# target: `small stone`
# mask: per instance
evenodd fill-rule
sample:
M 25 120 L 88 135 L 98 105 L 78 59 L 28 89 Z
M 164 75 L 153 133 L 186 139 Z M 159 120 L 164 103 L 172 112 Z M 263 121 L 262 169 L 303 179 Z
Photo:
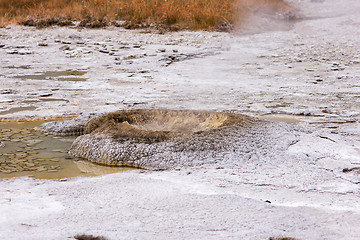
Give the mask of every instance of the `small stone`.
M 28 50 L 22 50 L 17 53 L 20 55 L 28 55 L 34 53 Z
M 139 70 L 139 73 L 150 73 L 150 70 L 146 69 L 141 69 L 143 70 Z
M 16 91 L 12 89 L 2 89 L 1 91 L 0 89 L 0 94 L 14 94 Z
M 44 93 L 40 93 L 39 96 L 42 97 L 46 97 L 54 95 L 50 92 L 42 92 Z
M 166 52 L 166 49 L 162 48 L 160 49 L 159 49 L 155 52 L 160 52 L 158 53 L 162 52 Z
M 42 47 L 48 46 L 48 44 L 43 42 L 42 43 L 38 43 L 38 46 L 44 46 Z
M 71 39 L 81 39 L 81 37 L 75 34 L 72 34 L 68 37 Z
M 114 105 L 118 103 L 119 102 L 112 101 L 108 101 L 104 103 L 107 105 Z
M 63 50 L 70 50 L 70 46 L 66 45 L 62 46 L 58 49 Z
M 10 50 L 5 53 L 9 54 L 18 54 L 19 53 L 18 50 Z

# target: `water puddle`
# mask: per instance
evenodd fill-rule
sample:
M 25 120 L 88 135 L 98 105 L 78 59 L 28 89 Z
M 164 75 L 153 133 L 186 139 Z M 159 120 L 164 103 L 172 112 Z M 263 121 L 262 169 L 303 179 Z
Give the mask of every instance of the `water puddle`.
M 64 71 L 48 71 L 44 72 L 44 75 L 55 77 L 64 76 L 82 76 L 86 74 L 87 72 L 88 71 L 74 70 L 66 70 Z
M 29 65 L 22 65 L 18 66 L 8 66 L 4 68 L 13 69 L 29 69 L 32 67 Z
M 25 100 L 21 101 L 21 103 L 28 104 L 37 103 L 41 100 L 33 99 L 31 100 Z
M 47 78 L 47 76 L 43 75 L 18 75 L 13 77 L 18 78 L 19 78 L 23 80 L 31 79 L 34 80 L 46 80 Z
M 25 80 L 29 79 L 36 80 L 47 80 L 68 81 L 85 81 L 88 79 L 83 77 L 78 77 L 84 75 L 88 72 L 87 71 L 73 70 L 67 70 L 63 71 L 46 71 L 42 73 L 37 74 L 21 75 L 14 76 L 15 78 L 19 78 Z
M 29 106 L 25 107 L 18 107 L 12 108 L 8 110 L 2 111 L 0 111 L 0 115 L 3 115 L 10 114 L 22 111 L 31 111 L 36 109 L 37 107 L 32 106 Z
M 61 101 L 68 102 L 70 101 L 65 99 L 51 98 L 40 98 L 39 100 L 43 102 L 52 102 Z
M 86 81 L 87 79 L 87 78 L 71 77 L 62 77 L 60 78 L 55 79 L 58 81 Z
M 130 170 L 135 168 L 117 167 L 111 167 L 103 166 L 70 157 L 67 153 L 75 137 L 61 137 L 47 136 L 38 131 L 32 129 L 44 122 L 0 122 L 0 179 L 27 176 L 42 179 L 57 179 L 81 176 L 95 176 Z

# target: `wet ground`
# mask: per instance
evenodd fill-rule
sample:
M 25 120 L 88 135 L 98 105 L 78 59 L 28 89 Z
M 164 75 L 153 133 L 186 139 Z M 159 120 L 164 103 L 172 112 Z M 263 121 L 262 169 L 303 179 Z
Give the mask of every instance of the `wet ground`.
M 350 4 L 339 6 L 337 11 L 330 9 L 329 2 L 309 2 L 308 6 L 321 7 L 316 13 L 309 7 L 301 11 L 304 16 L 303 20 L 292 24 L 292 28 L 285 31 L 268 31 L 250 35 L 207 32 L 176 32 L 162 35 L 147 33 L 141 30 L 129 31 L 119 28 L 94 30 L 56 27 L 43 30 L 25 27 L 12 26 L 8 29 L 0 29 L 0 41 L 3 46 L 0 50 L 1 60 L 0 116 L 7 119 L 40 116 L 48 117 L 86 112 L 101 112 L 121 109 L 140 108 L 201 109 L 205 110 L 228 111 L 248 114 L 253 116 L 278 115 L 300 118 L 311 127 L 326 128 L 340 132 L 351 132 L 357 134 L 359 129 L 360 89 L 358 78 L 360 65 L 359 39 L 353 29 L 356 25 L 357 19 L 349 19 L 348 14 L 352 14 L 357 9 Z M 334 19 L 339 22 L 336 31 L 330 22 Z M 317 23 L 319 27 L 310 27 L 309 22 Z M 266 30 L 264 26 L 258 30 L 253 22 L 257 31 Z
M 102 166 L 78 159 L 74 159 L 68 155 L 68 151 L 75 137 L 63 137 L 49 136 L 32 129 L 44 122 L 0 122 L 0 141 L 4 146 L 0 148 L 0 178 L 8 179 L 14 177 L 19 177 L 26 176 L 41 179 L 58 179 L 82 176 L 95 176 L 123 171 L 132 170 L 132 168 L 110 167 Z

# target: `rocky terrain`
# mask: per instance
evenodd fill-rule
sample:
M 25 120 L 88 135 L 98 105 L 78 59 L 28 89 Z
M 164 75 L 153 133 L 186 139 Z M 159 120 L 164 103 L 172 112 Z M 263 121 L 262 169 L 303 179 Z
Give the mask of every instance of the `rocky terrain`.
M 206 110 L 240 113 L 267 120 L 268 128 L 256 128 L 253 141 L 244 141 L 240 146 L 249 146 L 256 152 L 257 141 L 261 142 L 265 149 L 271 149 L 271 158 L 259 148 L 260 155 L 243 160 L 231 154 L 212 164 L 179 167 L 165 171 L 136 170 L 96 177 L 53 180 L 39 180 L 28 178 L 18 178 L 0 181 L 0 236 L 5 239 L 71 239 L 78 234 L 88 234 L 114 239 L 260 239 L 285 236 L 307 239 L 360 239 L 360 231 L 357 227 L 360 220 L 359 190 L 360 142 L 360 52 L 359 47 L 360 3 L 355 0 L 337 1 L 293 0 L 294 4 L 304 17 L 302 21 L 294 22 L 289 30 L 276 31 L 258 28 L 256 34 L 204 32 L 176 32 L 160 35 L 137 30 L 114 28 L 96 30 L 54 27 L 41 30 L 29 27 L 11 26 L 0 30 L 0 117 L 2 121 L 108 112 L 121 109 L 156 108 Z

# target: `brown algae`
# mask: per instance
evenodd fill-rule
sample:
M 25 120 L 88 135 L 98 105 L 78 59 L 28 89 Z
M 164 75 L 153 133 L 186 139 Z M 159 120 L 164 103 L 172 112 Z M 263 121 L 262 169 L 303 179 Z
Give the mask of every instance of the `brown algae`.
M 123 171 L 134 169 L 135 168 L 115 167 L 111 167 L 103 166 L 80 160 L 70 157 L 67 153 L 75 137 L 56 137 L 44 134 L 32 129 L 44 122 L 36 121 L 34 122 L 0 122 L 0 179 L 26 176 L 41 179 L 57 179 L 81 176 L 95 176 Z

